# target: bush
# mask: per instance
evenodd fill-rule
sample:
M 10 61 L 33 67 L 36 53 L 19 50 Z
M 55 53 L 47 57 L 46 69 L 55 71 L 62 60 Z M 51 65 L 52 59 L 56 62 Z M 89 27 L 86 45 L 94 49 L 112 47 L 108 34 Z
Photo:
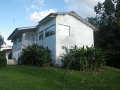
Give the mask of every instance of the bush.
M 20 58 L 21 58 L 22 62 L 22 64 L 26 65 L 30 65 L 43 66 L 48 66 L 51 59 L 50 57 L 52 56 L 50 55 L 51 53 L 49 49 L 47 48 L 42 47 L 44 46 L 39 46 L 36 44 L 32 44 L 34 45 L 29 46 L 22 50 L 22 54 Z
M 106 50 L 107 61 L 106 65 L 109 66 L 115 67 L 116 68 L 120 68 L 120 51 L 114 50 Z
M 83 71 L 93 70 L 97 70 L 100 69 L 104 64 L 105 66 L 105 53 L 103 52 L 102 51 L 100 48 L 96 48 L 92 46 L 93 47 L 88 47 L 87 45 L 85 49 L 84 46 L 80 48 L 79 48 L 76 46 L 74 46 L 73 49 L 67 49 L 66 47 L 66 53 L 62 55 L 63 60 L 62 60 L 64 64 L 64 67 L 66 67 L 70 61 L 71 59 L 71 63 L 69 68 L 72 69 Z
M 5 66 L 7 65 L 7 61 L 4 53 L 2 52 L 0 52 L 0 67 Z

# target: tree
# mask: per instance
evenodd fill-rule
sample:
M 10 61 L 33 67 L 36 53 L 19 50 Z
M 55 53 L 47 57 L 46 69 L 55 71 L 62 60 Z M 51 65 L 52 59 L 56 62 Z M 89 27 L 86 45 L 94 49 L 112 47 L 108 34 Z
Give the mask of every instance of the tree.
M 4 41 L 4 37 L 3 39 L 2 35 L 0 35 L 0 50 L 2 46 L 2 45 L 6 44 Z
M 6 61 L 5 53 L 1 51 L 2 44 L 3 46 L 5 44 L 4 39 L 1 34 L 0 36 L 0 67 L 3 66 L 7 65 L 7 59 Z
M 120 52 L 120 0 L 106 0 L 102 3 L 98 3 L 97 6 L 94 7 L 94 9 L 96 13 L 96 17 L 95 18 L 97 19 L 91 18 L 87 20 L 94 25 L 94 22 L 96 22 L 96 25 L 95 25 L 99 30 L 99 31 L 95 33 L 95 44 L 98 44 L 98 46 L 104 49 L 107 53 L 107 59 L 108 57 L 107 65 L 113 66 L 115 67 L 119 67 L 120 69 L 120 54 L 119 56 Z

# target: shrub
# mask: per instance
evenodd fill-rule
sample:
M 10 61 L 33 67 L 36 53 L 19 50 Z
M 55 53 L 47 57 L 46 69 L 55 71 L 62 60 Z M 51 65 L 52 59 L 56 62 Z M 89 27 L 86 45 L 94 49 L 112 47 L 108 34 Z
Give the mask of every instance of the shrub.
M 106 65 L 111 66 L 116 68 L 120 68 L 120 51 L 114 50 L 106 50 L 107 61 Z
M 51 54 L 50 50 L 47 48 L 42 47 L 44 46 L 39 46 L 36 44 L 32 44 L 34 45 L 29 46 L 22 50 L 22 54 L 20 58 L 21 58 L 22 62 L 22 64 L 29 65 L 44 66 L 48 66 L 49 65 L 49 61 L 51 60 L 50 56 L 51 57 L 50 53 Z
M 92 46 L 93 47 L 88 47 L 87 45 L 85 49 L 84 46 L 80 48 L 79 48 L 76 46 L 74 46 L 73 49 L 67 49 L 66 47 L 66 53 L 62 55 L 63 60 L 62 60 L 64 64 L 64 66 L 65 68 L 70 61 L 71 59 L 71 63 L 69 68 L 72 69 L 83 71 L 93 70 L 97 70 L 100 69 L 104 64 L 105 66 L 105 61 L 106 63 L 105 58 L 106 60 L 105 55 L 104 51 L 103 53 L 102 50 L 100 48 L 96 48 Z
M 2 52 L 0 52 L 0 67 L 5 66 L 7 65 L 7 61 L 4 53 Z

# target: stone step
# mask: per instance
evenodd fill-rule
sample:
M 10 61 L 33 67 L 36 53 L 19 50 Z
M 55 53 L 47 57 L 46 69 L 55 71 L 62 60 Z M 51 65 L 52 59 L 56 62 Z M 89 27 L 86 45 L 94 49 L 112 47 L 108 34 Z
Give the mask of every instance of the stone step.
M 7 60 L 7 65 L 17 65 L 17 61 L 15 60 Z

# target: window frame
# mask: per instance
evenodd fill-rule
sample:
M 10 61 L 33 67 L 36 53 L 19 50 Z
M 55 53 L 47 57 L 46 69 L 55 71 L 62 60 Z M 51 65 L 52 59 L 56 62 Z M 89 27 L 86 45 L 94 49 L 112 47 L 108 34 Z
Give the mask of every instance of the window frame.
M 36 41 L 38 41 L 38 32 L 36 35 Z
M 13 45 L 17 44 L 17 38 L 13 40 Z
M 59 29 L 59 26 L 63 26 L 63 29 L 64 27 L 67 27 L 69 30 L 68 30 L 68 34 L 65 34 L 65 32 L 62 30 L 62 33 L 59 34 L 64 35 L 64 36 L 70 36 L 70 26 L 67 25 L 64 25 L 64 24 L 58 24 L 58 29 Z M 58 30 L 59 31 L 59 30 Z
M 35 34 L 26 34 L 25 36 L 25 40 L 30 41 L 35 41 Z
M 56 30 L 56 25 L 54 24 L 45 29 L 45 38 L 46 38 L 55 34 Z M 50 29 L 51 27 L 52 29 Z M 52 27 L 53 27 L 54 28 L 52 28 Z M 52 33 L 51 34 L 51 32 L 52 32 Z
M 21 42 L 22 40 L 22 35 L 18 37 L 18 42 Z
M 43 40 L 44 36 L 44 31 L 40 31 L 39 34 L 39 40 Z

